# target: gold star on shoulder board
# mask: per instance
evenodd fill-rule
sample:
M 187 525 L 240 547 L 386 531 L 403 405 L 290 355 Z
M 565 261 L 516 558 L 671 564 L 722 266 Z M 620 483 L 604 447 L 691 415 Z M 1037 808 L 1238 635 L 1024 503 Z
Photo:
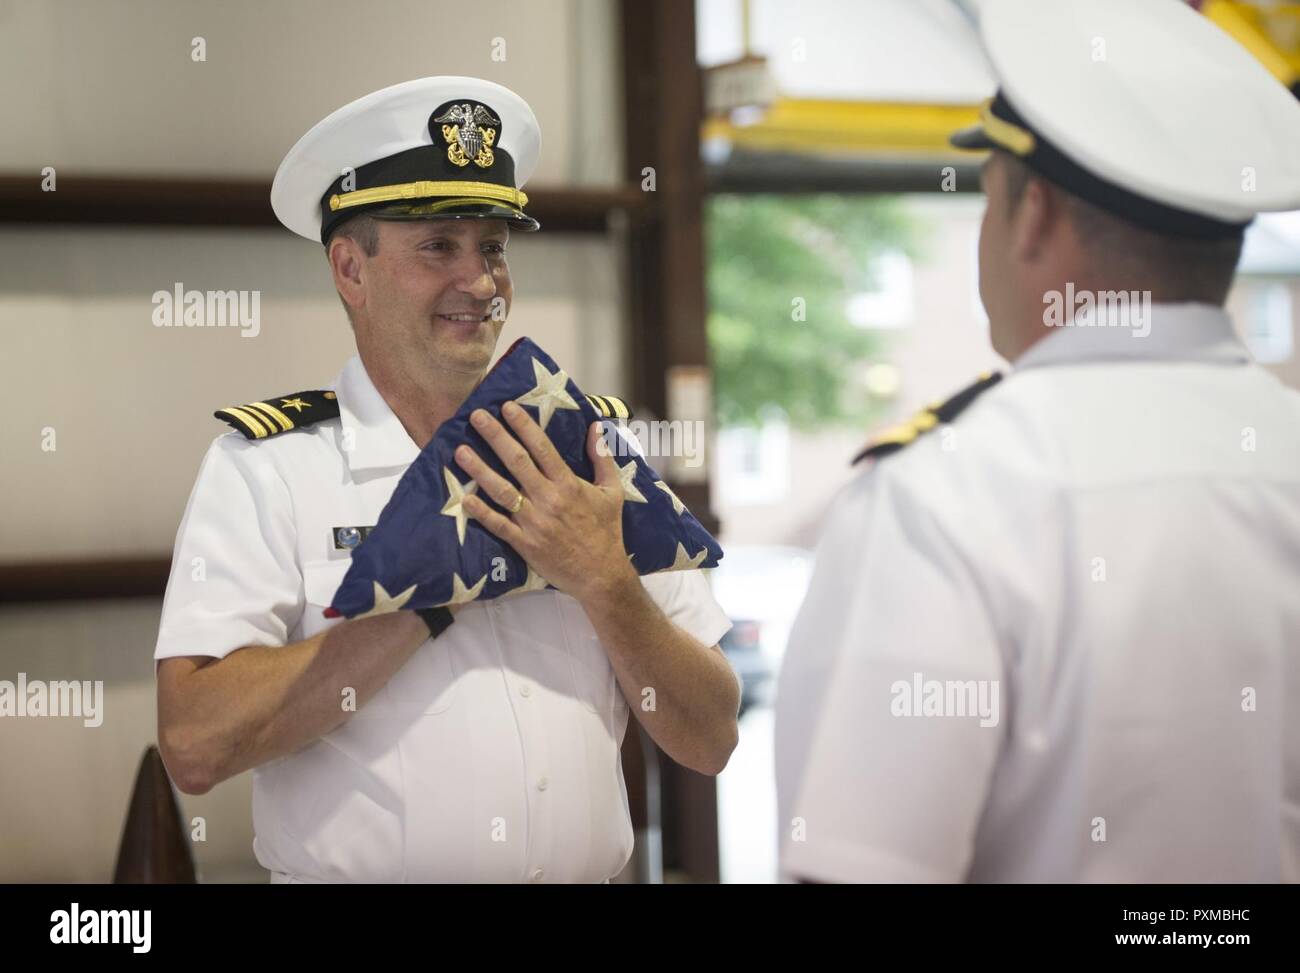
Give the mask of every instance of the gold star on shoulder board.
M 686 508 L 683 502 L 677 496 L 673 490 L 662 480 L 655 481 L 655 486 L 665 492 L 671 499 L 676 514 L 681 515 Z
M 670 571 L 677 570 L 688 570 L 697 568 L 705 559 L 708 552 L 707 548 L 702 548 L 700 552 L 693 557 L 688 556 L 683 544 L 678 541 L 676 557 L 672 565 L 665 569 Z
M 637 468 L 634 460 L 624 466 L 619 468 L 620 479 L 624 498 L 635 502 L 648 503 L 647 499 L 633 483 Z
M 561 369 L 552 375 L 541 362 L 533 358 L 536 386 L 532 390 L 514 400 L 521 405 L 533 406 L 539 409 L 539 425 L 544 431 L 556 409 L 580 409 L 565 387 L 569 376 Z
M 487 579 L 486 573 L 477 583 L 467 588 L 458 573 L 453 573 L 452 592 L 450 599 L 441 605 L 446 606 L 453 606 L 465 604 L 476 599 L 481 592 Z
M 418 586 L 414 585 L 391 597 L 379 582 L 373 582 L 374 593 L 373 608 L 356 618 L 367 618 L 389 613 L 400 609 L 408 602 Z
M 444 477 L 449 493 L 449 498 L 440 511 L 444 515 L 449 516 L 455 519 L 458 538 L 459 543 L 463 545 L 469 516 L 463 508 L 463 502 L 466 497 L 474 494 L 478 488 L 477 482 L 471 482 L 468 488 L 463 487 L 448 467 L 444 466 Z
M 282 399 L 281 409 L 294 408 L 300 415 L 303 408 L 310 408 L 310 403 L 306 402 L 300 398 Z

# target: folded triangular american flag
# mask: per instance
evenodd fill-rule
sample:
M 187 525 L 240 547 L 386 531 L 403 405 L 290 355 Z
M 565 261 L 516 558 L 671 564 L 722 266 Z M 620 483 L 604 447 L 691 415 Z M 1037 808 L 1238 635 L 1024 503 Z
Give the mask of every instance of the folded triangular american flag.
M 509 429 L 500 407 L 512 399 L 530 410 L 574 474 L 593 483 L 594 467 L 587 453 L 587 430 L 600 416 L 585 395 L 549 355 L 528 338 L 521 338 L 506 352 L 452 418 L 445 422 L 405 473 L 366 540 L 352 552 L 350 567 L 326 614 L 350 618 L 384 611 L 458 605 L 546 587 L 547 583 L 511 547 L 464 513 L 460 501 L 472 491 L 498 510 L 454 460 L 454 449 L 466 443 L 501 476 L 519 486 L 484 438 L 468 423 L 471 412 L 482 407 Z M 614 460 L 623 472 L 623 539 L 634 568 L 643 575 L 659 571 L 715 567 L 724 554 L 719 544 L 682 503 L 664 481 L 633 448 L 619 449 L 617 431 L 607 429 L 606 442 L 614 446 Z

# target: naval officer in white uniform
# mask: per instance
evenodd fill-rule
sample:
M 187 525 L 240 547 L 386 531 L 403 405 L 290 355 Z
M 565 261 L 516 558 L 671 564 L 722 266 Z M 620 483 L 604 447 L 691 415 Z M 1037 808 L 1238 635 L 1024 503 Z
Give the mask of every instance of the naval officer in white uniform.
M 254 769 L 255 853 L 277 882 L 418 881 L 603 882 L 621 870 L 632 851 L 632 830 L 619 757 L 630 710 L 671 758 L 704 774 L 720 772 L 736 743 L 739 684 L 716 643 L 731 625 L 697 569 L 638 578 L 622 548 L 619 491 L 561 474 L 521 476 L 522 494 L 501 500 L 519 532 L 515 548 L 556 588 L 460 606 L 453 622 L 445 610 L 405 611 L 337 623 L 324 617 L 355 547 L 375 522 L 406 468 L 481 379 L 492 357 L 513 294 L 505 253 L 510 231 L 536 229 L 521 188 L 536 163 L 540 133 L 532 110 L 515 93 L 484 80 L 447 77 L 416 80 L 371 94 L 327 117 L 294 145 L 277 173 L 271 195 L 276 214 L 292 231 L 323 244 L 359 350 L 329 387 L 220 410 L 236 430 L 217 438 L 206 455 L 180 528 L 156 646 L 160 745 L 167 767 L 183 791 L 197 794 L 242 771 Z M 495 421 L 484 437 L 502 451 L 516 442 Z M 488 521 L 488 508 L 471 496 L 464 512 Z M 506 414 L 522 441 L 532 420 Z M 483 138 L 458 139 L 456 121 Z
M 976 129 L 955 136 L 956 145 L 993 149 L 982 174 L 988 204 L 980 235 L 980 285 L 995 348 L 1015 366 L 1006 378 L 989 377 L 867 448 L 861 471 L 833 504 L 779 686 L 776 732 L 783 874 L 793 880 L 843 882 L 1271 882 L 1300 880 L 1300 396 L 1254 363 L 1224 310 L 1245 226 L 1258 211 L 1300 208 L 1300 103 L 1226 34 L 1177 0 L 995 0 L 982 6 L 981 35 L 1001 86 Z

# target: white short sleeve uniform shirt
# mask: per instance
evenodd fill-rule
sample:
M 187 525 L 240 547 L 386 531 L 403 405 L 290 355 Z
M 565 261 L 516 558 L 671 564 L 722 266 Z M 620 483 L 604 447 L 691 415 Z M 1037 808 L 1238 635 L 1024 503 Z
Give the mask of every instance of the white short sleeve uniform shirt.
M 424 644 L 378 694 L 341 726 L 297 752 L 254 770 L 255 852 L 263 867 L 302 882 L 501 881 L 600 882 L 619 872 L 631 854 L 632 832 L 619 754 L 629 714 L 606 654 L 580 605 L 568 596 L 549 589 L 463 607 L 445 634 Z M 155 656 L 224 655 L 247 645 L 279 646 L 309 637 L 336 623 L 322 615 L 349 566 L 349 551 L 335 549 L 333 527 L 373 525 L 418 450 L 354 356 L 335 382 L 341 417 L 257 443 L 232 432 L 215 439 L 204 460 L 177 537 Z M 706 645 L 715 645 L 730 626 L 701 571 L 684 571 L 644 577 L 645 588 L 674 623 Z
M 1039 342 L 949 427 L 936 429 L 857 476 L 835 503 L 820 546 L 810 592 L 793 631 L 779 688 L 776 725 L 783 870 L 787 876 L 826 881 L 1232 882 L 1300 880 L 1300 395 L 1251 362 L 1223 310 L 1202 305 L 1153 305 L 1150 334 L 1099 325 L 1064 328 Z

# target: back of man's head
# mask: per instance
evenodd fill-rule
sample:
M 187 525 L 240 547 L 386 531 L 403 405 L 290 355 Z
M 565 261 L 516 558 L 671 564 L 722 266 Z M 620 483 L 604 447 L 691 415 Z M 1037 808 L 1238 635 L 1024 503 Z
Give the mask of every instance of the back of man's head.
M 1031 179 L 1039 179 L 1056 199 L 1080 252 L 1079 276 L 1096 285 L 1118 290 L 1150 291 L 1152 302 L 1165 303 L 1197 302 L 1218 305 L 1225 303 L 1241 253 L 1243 238 L 1206 239 L 1178 236 L 1150 230 L 1101 209 L 1041 177 L 1009 153 L 1000 153 L 1005 169 L 1006 198 L 1013 212 L 1020 202 Z

